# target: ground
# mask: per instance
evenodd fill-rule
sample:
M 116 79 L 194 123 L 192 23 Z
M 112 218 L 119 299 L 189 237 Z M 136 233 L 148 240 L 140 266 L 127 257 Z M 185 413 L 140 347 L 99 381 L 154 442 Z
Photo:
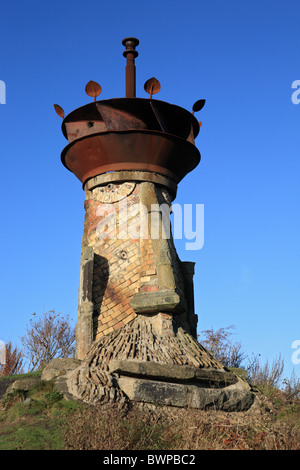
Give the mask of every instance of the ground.
M 300 434 L 299 417 L 300 413 L 299 400 L 291 399 L 279 391 L 275 391 L 268 397 L 257 390 L 255 404 L 246 412 L 224 412 L 136 405 L 122 409 L 117 406 L 98 407 L 85 405 L 71 400 L 66 400 L 53 387 L 53 382 L 40 382 L 27 391 L 15 391 L 3 397 L 3 391 L 15 378 L 0 378 L 0 450 L 57 450 L 61 449 L 72 450 L 227 450 L 235 449 L 246 450 L 299 450 Z

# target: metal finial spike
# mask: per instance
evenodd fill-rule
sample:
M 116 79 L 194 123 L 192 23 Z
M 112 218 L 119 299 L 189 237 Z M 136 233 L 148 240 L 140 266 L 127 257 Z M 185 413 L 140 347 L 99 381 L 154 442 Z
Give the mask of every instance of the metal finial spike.
M 131 37 L 123 39 L 122 44 L 127 48 L 123 53 L 127 60 L 126 67 L 126 98 L 132 98 L 136 97 L 136 86 L 135 67 L 135 63 L 134 59 L 138 56 L 138 52 L 134 49 L 140 44 L 138 39 Z
M 126 49 L 123 53 L 124 56 L 127 57 L 127 54 L 131 53 L 135 55 L 133 56 L 136 57 L 138 56 L 138 52 L 134 49 L 139 45 L 139 40 L 136 38 L 132 37 L 128 37 L 122 40 L 122 44 L 126 47 Z

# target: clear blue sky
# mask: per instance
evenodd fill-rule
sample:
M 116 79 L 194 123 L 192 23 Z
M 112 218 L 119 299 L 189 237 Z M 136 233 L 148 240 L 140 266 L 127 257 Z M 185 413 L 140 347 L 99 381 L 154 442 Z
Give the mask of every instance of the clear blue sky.
M 195 289 L 196 312 L 199 317 L 199 331 L 235 325 L 234 341 L 240 341 L 248 354 L 260 354 L 271 362 L 280 353 L 284 358 L 288 377 L 293 368 L 299 377 L 300 366 L 292 363 L 292 342 L 300 338 L 299 318 L 300 296 L 300 221 L 300 161 L 299 156 L 300 106 L 292 103 L 292 82 L 300 79 L 300 38 L 299 27 L 300 5 L 298 0 L 186 0 L 118 1 L 17 1 L 1 4 L 0 29 L 0 79 L 6 83 L 6 105 L 0 105 L 1 202 L 1 271 L 0 340 L 17 342 L 25 332 L 32 313 L 52 309 L 69 315 L 76 321 L 80 253 L 84 214 L 84 196 L 80 182 L 60 163 L 60 153 L 67 143 L 61 132 L 61 120 L 54 111 L 53 104 L 58 103 L 67 113 L 91 101 L 83 89 L 89 80 L 98 81 L 102 87 L 102 99 L 124 96 L 124 79 L 125 61 L 121 42 L 124 37 L 135 36 L 140 40 L 137 68 L 137 97 L 147 97 L 142 86 L 152 75 L 159 79 L 162 88 L 157 98 L 191 110 L 193 103 L 200 98 L 206 98 L 206 107 L 196 116 L 204 122 L 197 143 L 202 156 L 201 164 L 180 183 L 176 202 L 183 204 L 204 204 L 205 218 L 204 247 L 198 251 L 184 251 L 185 241 L 175 241 L 180 259 L 196 262 Z

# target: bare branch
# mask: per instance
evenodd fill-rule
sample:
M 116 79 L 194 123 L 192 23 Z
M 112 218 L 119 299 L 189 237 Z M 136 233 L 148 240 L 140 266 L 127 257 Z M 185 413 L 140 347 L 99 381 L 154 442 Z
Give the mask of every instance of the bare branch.
M 5 363 L 0 365 L 0 378 L 5 376 L 18 374 L 23 372 L 23 364 L 22 351 L 17 348 L 19 347 L 13 347 L 12 343 L 10 342 L 5 345 Z
M 30 361 L 30 371 L 39 369 L 49 362 L 54 358 L 71 357 L 75 357 L 75 328 L 72 327 L 68 316 L 64 317 L 59 313 L 57 313 L 53 310 L 36 317 L 30 320 L 30 324 L 27 328 L 27 334 L 21 340 L 23 344 L 25 356 Z

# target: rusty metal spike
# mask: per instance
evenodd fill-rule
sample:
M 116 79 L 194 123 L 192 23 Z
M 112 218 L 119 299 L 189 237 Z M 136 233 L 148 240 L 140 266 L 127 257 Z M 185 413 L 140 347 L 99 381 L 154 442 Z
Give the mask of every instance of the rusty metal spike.
M 139 39 L 132 37 L 128 37 L 123 39 L 122 43 L 126 49 L 123 53 L 123 56 L 126 57 L 126 67 L 125 71 L 126 79 L 125 89 L 126 93 L 126 98 L 136 98 L 136 76 L 135 59 L 138 55 L 136 48 L 139 44 Z

